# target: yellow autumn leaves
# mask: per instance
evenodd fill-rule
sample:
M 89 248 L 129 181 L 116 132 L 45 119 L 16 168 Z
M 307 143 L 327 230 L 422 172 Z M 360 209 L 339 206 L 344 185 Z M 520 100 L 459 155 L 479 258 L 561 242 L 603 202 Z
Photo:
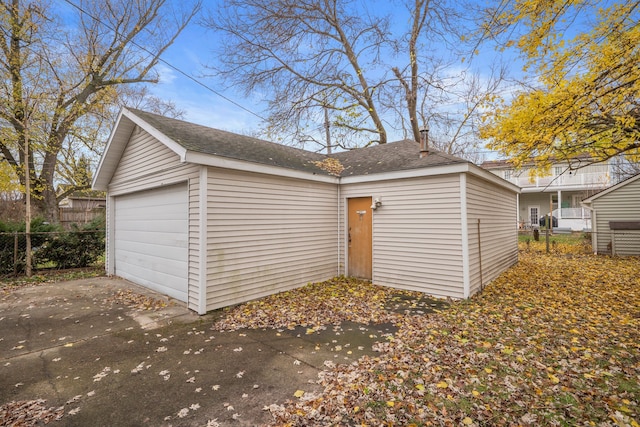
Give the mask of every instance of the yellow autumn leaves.
M 316 397 L 291 402 L 275 425 L 470 425 L 581 425 L 585 424 L 636 426 L 640 415 L 640 259 L 603 257 L 558 248 L 550 255 L 530 249 L 521 251 L 519 263 L 486 287 L 485 291 L 468 301 L 461 301 L 434 315 L 404 315 L 394 339 L 380 344 L 378 357 L 364 357 L 349 365 L 338 365 L 322 373 L 319 379 L 325 391 Z
M 344 171 L 344 167 L 338 159 L 334 158 L 327 158 L 321 161 L 317 161 L 311 162 L 316 166 L 325 171 L 333 175 L 338 176 Z
M 565 160 L 587 153 L 597 160 L 604 160 L 625 151 L 631 160 L 640 160 L 638 101 L 640 89 L 640 28 L 637 24 L 640 14 L 636 2 L 614 2 L 597 9 L 596 4 L 576 3 L 559 0 L 518 0 L 512 3 L 514 9 L 500 17 L 502 24 L 525 27 L 525 32 L 521 34 L 517 44 L 528 65 L 527 69 L 539 84 L 533 88 L 529 86 L 506 101 L 499 100 L 490 104 L 481 133 L 484 138 L 490 139 L 489 147 L 500 151 L 519 167 L 533 159 L 544 173 L 555 159 Z M 572 27 L 566 32 L 576 34 L 571 38 L 560 33 L 568 21 L 577 24 L 584 19 L 591 22 L 588 32 L 574 31 Z
M 348 321 L 358 322 L 363 324 L 394 322 L 398 320 L 398 315 L 385 310 L 383 303 L 395 294 L 403 293 L 396 290 L 375 285 L 368 282 L 350 278 L 339 277 L 320 283 L 310 284 L 304 287 L 290 291 L 284 292 L 246 303 L 228 310 L 212 327 L 218 330 L 236 330 L 240 328 L 279 328 L 292 329 L 299 325 L 307 327 L 305 334 L 314 334 L 318 327 Z

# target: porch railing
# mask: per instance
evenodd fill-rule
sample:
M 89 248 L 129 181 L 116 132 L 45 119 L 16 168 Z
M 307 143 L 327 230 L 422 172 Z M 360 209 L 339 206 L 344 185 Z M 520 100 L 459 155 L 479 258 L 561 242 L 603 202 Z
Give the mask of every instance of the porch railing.
M 591 218 L 591 214 L 590 210 L 583 208 L 563 208 L 561 209 L 557 209 L 553 210 L 552 215 L 557 218 L 568 219 L 587 219 Z
M 565 174 L 557 176 L 539 177 L 533 178 L 533 180 L 528 176 L 524 176 L 512 177 L 507 180 L 523 188 L 550 187 L 572 186 L 593 187 L 605 187 L 611 183 L 608 173 L 576 173 L 574 174 Z

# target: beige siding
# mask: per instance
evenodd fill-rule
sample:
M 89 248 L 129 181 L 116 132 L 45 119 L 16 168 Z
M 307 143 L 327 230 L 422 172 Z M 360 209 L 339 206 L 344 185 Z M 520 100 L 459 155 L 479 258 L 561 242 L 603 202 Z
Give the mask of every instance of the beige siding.
M 613 232 L 609 227 L 609 221 L 640 221 L 640 179 L 637 179 L 631 182 L 597 198 L 592 203 L 592 207 L 595 213 L 595 230 L 598 234 L 593 238 L 597 239 L 597 245 L 596 252 L 603 254 L 611 254 Z M 637 239 L 639 233 L 626 232 L 619 230 L 614 232 L 618 234 L 616 241 L 616 253 L 620 255 L 640 254 L 640 252 L 634 252 L 638 245 Z M 625 232 L 626 236 L 621 235 Z
M 479 291 L 481 286 L 481 274 L 484 286 L 495 278 L 504 270 L 517 262 L 518 253 L 516 220 L 517 216 L 516 194 L 508 190 L 474 176 L 467 174 L 462 182 L 466 181 L 467 213 L 467 221 L 469 252 L 469 296 Z M 478 220 L 480 220 L 480 246 L 478 236 Z M 480 269 L 480 261 L 482 261 L 482 273 Z
M 207 260 L 208 288 L 207 311 L 246 301 L 304 285 L 310 282 L 325 280 L 337 275 L 337 235 L 336 231 L 337 187 L 333 184 L 328 184 L 211 168 L 209 172 L 208 191 L 208 217 Z
M 156 177 L 165 170 L 169 170 L 180 166 L 179 160 L 179 156 L 164 145 L 160 143 L 152 136 L 138 127 L 137 126 L 121 158 L 110 184 L 113 185 L 134 180 L 140 180 L 150 176 Z
M 124 151 L 120 162 L 109 185 L 108 191 L 110 197 L 182 182 L 187 182 L 189 194 L 189 243 L 188 290 L 189 308 L 198 311 L 199 277 L 199 261 L 197 249 L 199 244 L 198 213 L 199 170 L 200 166 L 181 163 L 178 155 L 140 128 L 136 128 Z M 107 247 L 107 265 L 111 268 L 113 261 L 108 258 L 113 254 Z M 113 233 L 107 235 L 107 246 L 112 243 Z M 113 215 L 112 211 L 108 207 L 108 215 Z M 112 218 L 108 218 L 112 227 Z
M 403 289 L 420 291 L 439 297 L 463 298 L 461 210 L 458 174 L 440 176 L 383 181 L 372 183 L 350 184 L 341 186 L 340 232 L 341 240 L 341 265 L 344 265 L 345 247 L 344 230 L 347 198 L 355 197 L 380 197 L 384 204 L 373 213 L 373 283 Z

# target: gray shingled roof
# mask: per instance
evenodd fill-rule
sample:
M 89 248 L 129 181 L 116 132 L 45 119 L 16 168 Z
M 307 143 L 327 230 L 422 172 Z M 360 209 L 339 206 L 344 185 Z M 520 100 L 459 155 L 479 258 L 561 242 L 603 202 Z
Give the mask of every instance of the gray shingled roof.
M 431 149 L 426 157 L 420 159 L 419 144 L 412 140 L 403 140 L 396 142 L 384 144 L 338 153 L 332 156 L 339 160 L 345 168 L 341 175 L 345 177 L 414 169 L 468 162 L 464 159 Z
M 341 176 L 345 177 L 414 169 L 468 162 L 466 160 L 431 149 L 428 155 L 421 159 L 419 155 L 419 144 L 411 140 L 406 140 L 333 154 L 329 156 L 233 133 L 211 128 L 134 109 L 129 110 L 186 149 L 190 151 L 261 164 L 281 167 L 323 175 L 330 175 L 330 173 L 313 164 L 331 157 L 340 161 L 344 168 Z
M 270 142 L 247 136 L 211 128 L 134 109 L 130 109 L 133 113 L 188 150 L 200 153 L 267 165 L 276 166 L 319 174 L 330 175 L 312 163 L 324 160 L 326 156 L 292 147 Z

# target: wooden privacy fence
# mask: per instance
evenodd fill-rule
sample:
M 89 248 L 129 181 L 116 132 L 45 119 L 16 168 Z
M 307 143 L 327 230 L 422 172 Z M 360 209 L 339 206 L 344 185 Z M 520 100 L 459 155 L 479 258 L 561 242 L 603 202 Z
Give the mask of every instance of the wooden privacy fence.
M 103 208 L 94 208 L 90 210 L 85 209 L 63 208 L 59 208 L 59 215 L 60 223 L 64 229 L 69 229 L 72 224 L 85 224 L 90 222 L 96 218 L 100 216 L 104 215 L 105 209 Z

